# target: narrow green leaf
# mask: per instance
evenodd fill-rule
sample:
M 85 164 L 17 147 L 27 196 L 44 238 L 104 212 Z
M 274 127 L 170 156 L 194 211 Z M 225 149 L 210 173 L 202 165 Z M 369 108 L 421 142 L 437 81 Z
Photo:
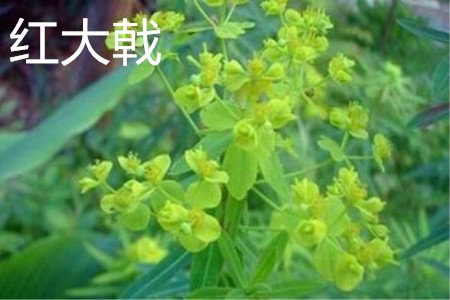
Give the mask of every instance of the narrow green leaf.
M 441 262 L 435 259 L 430 258 L 426 257 L 420 257 L 419 259 L 434 269 L 441 274 L 441 276 L 445 277 L 448 279 L 450 276 L 450 268 Z
M 218 247 L 216 243 L 211 243 L 206 249 L 199 253 L 193 254 L 191 271 L 190 290 L 194 291 L 198 289 L 210 286 L 214 286 L 217 284 L 219 275 L 222 265 L 222 258 L 219 251 Z
M 147 78 L 152 75 L 155 70 L 155 67 L 146 60 L 145 61 L 135 67 L 133 71 L 129 74 L 128 79 L 128 84 L 133 85 L 138 83 L 146 79 Z
M 345 155 L 342 151 L 338 144 L 333 140 L 325 136 L 321 136 L 319 141 L 318 142 L 318 146 L 322 149 L 328 152 L 333 160 L 337 162 L 341 162 L 345 159 Z
M 323 281 L 305 279 L 303 280 L 291 280 L 280 282 L 270 285 L 268 289 L 263 288 L 253 294 L 256 298 L 263 299 L 296 299 L 304 297 L 318 292 L 325 287 Z
M 252 285 L 263 282 L 266 280 L 273 270 L 277 263 L 282 257 L 288 241 L 288 236 L 287 232 L 283 231 L 273 238 L 273 239 L 267 247 L 261 257 L 254 271 L 250 281 L 250 285 Z
M 212 159 L 217 159 L 221 155 L 222 155 L 228 145 L 232 141 L 232 136 L 231 131 L 227 131 L 223 132 L 211 133 L 206 136 L 198 143 L 193 148 L 201 147 L 207 152 L 208 156 Z M 180 175 L 190 171 L 190 169 L 183 155 L 182 157 L 175 162 L 170 170 L 170 175 Z
M 187 265 L 190 260 L 190 254 L 180 247 L 172 251 L 172 253 L 159 264 L 144 274 L 128 286 L 119 298 L 126 299 L 141 299 L 150 297 L 158 292 L 164 285 L 167 281 L 174 277 L 177 273 L 182 272 L 183 267 Z
M 444 120 L 448 120 L 450 109 L 450 102 L 446 102 L 444 103 L 440 103 L 432 106 L 415 116 L 408 124 L 409 127 L 426 127 L 436 122 Z
M 58 108 L 56 112 L 30 131 L 25 134 L 24 137 L 12 144 L 0 153 L 0 182 L 12 177 L 20 174 L 40 165 L 49 159 L 59 151 L 70 138 L 84 131 L 90 127 L 107 111 L 114 107 L 119 101 L 127 86 L 126 80 L 131 68 L 122 68 L 109 74 L 97 82 L 88 87 L 72 99 L 67 101 Z
M 432 232 L 425 238 L 419 241 L 403 253 L 400 258 L 403 259 L 407 259 L 419 253 L 432 247 L 449 239 L 449 228 L 448 223 L 436 229 Z
M 449 72 L 449 56 L 446 56 L 440 61 L 433 74 L 432 79 L 432 100 L 435 102 L 440 101 L 444 101 L 448 100 L 449 94 L 449 79 L 450 81 Z
M 226 232 L 222 232 L 222 234 L 218 241 L 218 245 L 222 256 L 224 260 L 224 262 L 230 269 L 231 274 L 236 284 L 240 287 L 246 287 L 246 282 L 244 272 L 244 267 L 240 258 L 233 243 L 230 238 Z
M 232 196 L 239 200 L 243 199 L 256 181 L 258 170 L 258 161 L 256 156 L 251 153 L 244 150 L 233 144 L 231 144 L 228 148 L 225 154 L 223 164 L 223 169 L 228 172 L 230 178 L 227 186 Z
M 442 43 L 448 45 L 449 41 L 449 34 L 450 33 L 439 30 L 424 26 L 418 24 L 409 20 L 404 19 L 400 19 L 396 21 L 400 25 L 405 29 L 410 32 L 421 38 L 423 38 Z
M 24 136 L 27 134 L 24 132 L 14 132 L 0 131 L 0 153 L 9 146 L 21 139 L 25 137 Z
M 204 288 L 196 290 L 188 294 L 188 299 L 225 299 L 226 295 L 230 292 L 231 288 L 227 287 L 206 287 L 208 288 Z
M 261 171 L 263 177 L 268 184 L 277 192 L 278 196 L 282 199 L 288 199 L 289 190 L 288 186 L 284 178 L 284 172 L 283 167 L 277 154 L 274 150 L 269 157 L 259 157 L 259 167 Z

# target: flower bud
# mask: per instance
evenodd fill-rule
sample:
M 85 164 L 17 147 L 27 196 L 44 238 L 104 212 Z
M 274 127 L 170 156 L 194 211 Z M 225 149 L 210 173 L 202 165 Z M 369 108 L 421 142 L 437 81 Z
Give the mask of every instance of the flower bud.
M 127 157 L 121 156 L 118 157 L 118 160 L 119 164 L 122 168 L 124 170 L 129 174 L 133 175 L 137 175 L 138 172 L 139 174 L 139 168 L 141 164 L 141 161 L 137 155 L 137 154 L 130 152 Z
M 183 14 L 174 12 L 172 11 L 158 11 L 152 15 L 152 20 L 156 22 L 158 24 L 158 28 L 162 31 L 175 31 L 182 25 L 185 20 L 185 18 Z
M 289 122 L 295 119 L 295 115 L 292 114 L 292 108 L 288 100 L 275 99 L 268 101 L 267 108 L 268 118 L 274 129 L 278 129 L 283 127 Z
M 234 140 L 237 146 L 247 151 L 249 151 L 257 147 L 258 143 L 258 137 L 256 128 L 253 126 L 249 120 L 244 119 L 238 122 L 234 127 L 233 132 Z
M 157 216 L 158 222 L 164 230 L 174 233 L 178 231 L 183 223 L 188 221 L 188 211 L 184 207 L 180 205 L 167 200 L 163 208 L 158 212 Z
M 329 61 L 328 71 L 331 78 L 338 82 L 343 83 L 349 82 L 351 79 L 351 69 L 354 67 L 355 63 L 354 61 L 346 57 L 341 53 L 339 53 L 331 59 L 330 63 Z
M 98 161 L 94 164 L 96 165 L 89 166 L 90 170 L 96 179 L 100 181 L 105 181 L 109 175 L 110 172 L 112 168 L 112 162 L 108 161 Z
M 327 230 L 326 224 L 322 221 L 317 219 L 312 219 L 310 220 L 304 220 L 300 222 L 298 227 L 296 231 L 296 236 L 301 244 L 308 246 L 312 246 L 317 244 L 321 242 L 324 238 L 326 234 Z
M 349 291 L 353 289 L 362 281 L 364 273 L 364 267 L 357 261 L 356 257 L 348 253 L 344 253 L 339 257 L 335 267 L 335 281 L 338 288 L 345 291 Z

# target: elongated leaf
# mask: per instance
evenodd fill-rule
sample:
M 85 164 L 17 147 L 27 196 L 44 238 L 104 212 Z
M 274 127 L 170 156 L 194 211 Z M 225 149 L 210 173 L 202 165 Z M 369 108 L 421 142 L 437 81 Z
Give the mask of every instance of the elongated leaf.
M 281 258 L 287 245 L 288 239 L 288 233 L 284 231 L 275 236 L 265 250 L 258 263 L 255 269 L 251 278 L 250 283 L 252 285 L 262 282 L 268 278 L 277 263 Z
M 435 259 L 430 258 L 426 257 L 422 257 L 419 259 L 428 265 L 433 268 L 441 274 L 441 276 L 448 278 L 450 277 L 450 270 L 449 266 L 447 266 Z
M 100 266 L 95 260 L 86 250 L 83 245 L 84 238 L 77 236 L 53 236 L 38 241 L 18 254 L 0 264 L 0 298 L 30 298 L 37 299 L 60 298 L 64 298 L 66 289 L 78 287 L 87 284 L 94 275 L 100 270 Z
M 264 179 L 277 193 L 280 198 L 284 199 L 288 198 L 289 190 L 283 175 L 284 175 L 283 167 L 276 152 L 272 152 L 269 157 L 263 157 L 259 159 L 259 166 Z
M 449 33 L 428 27 L 420 25 L 416 23 L 409 20 L 404 19 L 400 19 L 396 21 L 398 22 L 397 23 L 410 32 L 421 38 L 423 38 L 438 42 L 443 43 L 447 45 L 449 42 Z
M 13 132 L 1 131 L 0 134 L 0 153 L 12 144 L 23 138 L 27 134 L 23 132 Z
M 227 146 L 230 142 L 232 138 L 232 135 L 230 131 L 214 133 L 209 134 L 205 137 L 198 143 L 193 148 L 202 147 L 207 153 L 210 159 L 217 159 L 225 150 Z M 179 175 L 188 172 L 190 169 L 184 157 L 184 156 L 175 162 L 170 170 L 170 175 Z
M 157 294 L 167 281 L 174 277 L 178 272 L 182 272 L 182 268 L 186 266 L 190 259 L 190 254 L 181 248 L 176 248 L 169 256 L 156 266 L 148 271 L 134 282 L 128 286 L 120 297 L 124 299 L 139 299 L 151 297 L 152 295 Z
M 436 245 L 449 239 L 449 228 L 447 224 L 438 228 L 434 231 L 430 233 L 427 237 L 419 241 L 401 255 L 401 259 L 407 259 L 419 253 Z
M 449 113 L 450 109 L 450 102 L 446 102 L 444 103 L 440 103 L 432 106 L 426 110 L 420 113 L 411 120 L 408 125 L 410 127 L 426 127 L 441 120 L 448 120 Z
M 436 68 L 433 74 L 432 79 L 432 99 L 434 102 L 439 101 L 448 100 L 449 94 L 449 67 L 450 69 L 449 62 L 449 56 L 445 56 L 440 62 Z
M 204 288 L 196 290 L 188 294 L 188 299 L 225 299 L 225 296 L 230 292 L 231 288 L 225 287 L 206 287 L 208 288 Z
M 243 150 L 235 145 L 231 144 L 228 148 L 225 154 L 223 164 L 223 169 L 228 172 L 230 178 L 227 186 L 232 196 L 239 200 L 243 199 L 256 181 L 258 170 L 258 162 L 257 157 L 253 154 Z
M 290 280 L 277 283 L 270 285 L 269 288 L 265 289 L 264 288 L 254 293 L 255 296 L 260 299 L 296 299 L 304 297 L 318 292 L 325 287 L 323 281 L 304 279 L 306 280 Z
M 245 201 L 238 201 L 230 195 L 226 201 L 226 210 L 224 223 L 224 227 L 226 231 L 227 231 L 231 238 L 234 238 L 234 236 L 237 232 L 246 203 Z
M 246 287 L 246 282 L 244 272 L 244 267 L 240 258 L 233 243 L 230 238 L 226 232 L 222 232 L 220 239 L 218 241 L 218 245 L 225 264 L 229 266 L 231 274 L 239 287 Z
M 70 138 L 84 131 L 96 123 L 99 118 L 107 111 L 113 108 L 119 101 L 127 86 L 127 76 L 132 68 L 122 68 L 117 71 L 110 73 L 100 80 L 83 91 L 72 99 L 66 102 L 58 108 L 56 112 L 33 129 L 26 133 L 23 138 L 18 140 L 0 153 L 0 182 L 12 177 L 20 174 L 40 165 L 49 159 L 59 151 Z
M 206 249 L 199 253 L 193 255 L 193 259 L 192 263 L 190 289 L 193 291 L 202 288 L 210 286 L 214 286 L 217 284 L 220 271 L 222 266 L 222 258 L 219 251 L 218 247 L 216 243 L 211 243 Z

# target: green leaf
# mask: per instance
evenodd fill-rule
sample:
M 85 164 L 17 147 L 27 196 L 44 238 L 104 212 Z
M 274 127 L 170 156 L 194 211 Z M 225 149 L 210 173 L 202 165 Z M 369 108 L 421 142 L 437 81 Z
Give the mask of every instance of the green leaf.
M 442 242 L 449 240 L 449 229 L 448 222 L 443 226 L 441 226 L 432 232 L 425 238 L 419 241 L 401 255 L 401 259 L 407 259 Z
M 2 151 L 12 144 L 25 137 L 26 133 L 24 132 L 14 132 L 0 131 L 0 155 Z
M 415 116 L 408 124 L 409 127 L 426 127 L 440 121 L 444 120 L 448 120 L 450 109 L 450 102 L 445 102 L 443 103 L 439 103 L 432 106 Z
M 65 298 L 64 292 L 68 289 L 88 284 L 90 280 L 100 269 L 98 264 L 95 260 L 86 250 L 83 245 L 84 237 L 74 235 L 72 236 L 53 236 L 36 241 L 30 246 L 9 259 L 5 260 L 0 263 L 0 298 L 5 299 L 23 298 L 34 299 Z
M 240 287 L 246 287 L 246 282 L 244 272 L 244 267 L 235 247 L 232 241 L 229 236 L 226 232 L 222 232 L 221 236 L 217 242 L 222 256 L 225 264 L 229 267 L 231 274 L 236 284 Z
M 204 288 L 196 290 L 190 293 L 187 298 L 190 299 L 225 299 L 226 295 L 231 291 L 231 288 L 227 287 L 206 287 L 208 288 Z
M 282 257 L 288 241 L 288 236 L 287 232 L 283 231 L 273 238 L 273 239 L 267 247 L 261 257 L 254 271 L 250 281 L 250 285 L 252 285 L 263 282 L 267 279 L 272 272 L 277 263 Z
M 227 187 L 233 197 L 234 197 L 238 200 L 242 200 L 246 195 L 256 181 L 258 170 L 258 161 L 256 156 L 251 153 L 244 150 L 233 144 L 231 144 L 228 148 L 225 154 L 223 164 L 223 169 L 228 172 L 229 178 L 227 185 Z
M 155 67 L 147 60 L 145 60 L 145 61 L 135 67 L 133 71 L 129 74 L 128 79 L 128 83 L 129 85 L 133 85 L 138 83 L 144 80 L 150 76 L 152 75 L 155 70 Z
M 193 254 L 193 258 L 191 270 L 191 274 L 190 289 L 194 291 L 200 288 L 217 285 L 222 265 L 222 258 L 219 251 L 218 247 L 216 243 L 211 243 L 206 249 L 199 253 Z
M 150 208 L 146 205 L 144 204 L 140 204 L 136 209 L 132 211 L 127 213 L 123 213 L 121 216 L 121 221 L 124 226 L 129 230 L 138 231 L 146 229 L 149 223 L 150 218 L 151 214 Z
M 433 74 L 432 79 L 432 100 L 435 102 L 439 101 L 439 102 L 448 100 L 449 94 L 449 79 L 450 81 L 449 72 L 449 56 L 445 56 L 440 62 L 436 68 Z
M 190 203 L 193 208 L 200 208 L 200 209 L 217 207 L 220 203 L 222 195 L 220 186 L 216 183 L 209 182 L 205 180 L 201 180 L 193 183 L 189 186 L 186 195 L 186 200 Z
M 114 107 L 119 101 L 127 86 L 126 80 L 131 68 L 122 68 L 117 71 L 110 73 L 100 80 L 83 91 L 72 99 L 67 101 L 58 108 L 56 112 L 30 131 L 26 133 L 23 137 L 12 144 L 0 153 L 0 182 L 36 167 L 45 162 L 58 152 L 70 138 L 84 131 L 96 123 L 99 118 L 107 111 Z
M 410 32 L 421 38 L 423 38 L 427 39 L 448 45 L 449 43 L 449 33 L 431 28 L 429 27 L 423 26 L 409 20 L 404 19 L 400 19 L 396 21 L 400 25 L 405 29 Z
M 140 122 L 123 122 L 120 127 L 118 134 L 120 138 L 131 140 L 136 140 L 134 141 L 140 140 L 149 135 L 151 131 L 148 125 L 144 123 Z
M 207 135 L 198 143 L 193 148 L 202 147 L 207 153 L 209 158 L 216 159 L 221 156 L 232 139 L 232 134 L 231 131 L 212 133 Z M 174 175 L 174 176 L 183 174 L 191 170 L 186 161 L 183 155 L 180 159 L 175 162 L 170 170 L 170 175 Z
M 276 152 L 272 152 L 269 157 L 259 157 L 259 167 L 261 171 L 262 175 L 265 180 L 278 194 L 281 199 L 288 199 L 289 189 L 284 178 L 284 172 L 283 167 L 278 156 Z
M 318 146 L 322 149 L 328 152 L 333 160 L 337 162 L 343 161 L 345 159 L 345 155 L 342 151 L 338 144 L 333 140 L 325 136 L 321 136 L 320 140 L 318 142 Z
M 183 268 L 187 265 L 190 259 L 190 254 L 180 247 L 172 251 L 169 256 L 156 266 L 148 271 L 128 286 L 119 298 L 126 299 L 140 299 L 149 298 L 153 295 L 157 294 L 159 290 L 163 287 L 166 282 L 175 277 L 177 273 L 182 272 Z
M 255 23 L 251 22 L 226 22 L 215 27 L 215 30 L 216 36 L 222 39 L 235 39 L 239 37 L 241 35 L 245 33 L 245 29 L 249 29 L 255 26 Z
M 337 263 L 337 260 L 342 250 L 338 249 L 332 242 L 327 239 L 326 238 L 323 242 L 318 245 L 313 254 L 313 263 L 316 269 L 321 276 L 325 279 L 329 281 L 334 281 L 335 274 L 334 270 Z
M 324 284 L 322 281 L 306 279 L 301 280 L 289 280 L 276 283 L 271 285 L 266 289 L 262 288 L 254 293 L 254 296 L 258 299 L 298 299 L 318 292 L 324 288 Z
M 234 237 L 238 230 L 242 215 L 245 210 L 246 202 L 237 200 L 230 195 L 226 201 L 225 212 L 224 229 L 227 231 L 231 238 L 235 238 Z
M 210 129 L 214 130 L 219 131 L 225 130 L 233 128 L 236 121 L 235 115 L 233 111 L 233 107 L 227 103 L 219 101 L 214 102 L 209 104 L 200 111 L 200 116 L 202 123 Z

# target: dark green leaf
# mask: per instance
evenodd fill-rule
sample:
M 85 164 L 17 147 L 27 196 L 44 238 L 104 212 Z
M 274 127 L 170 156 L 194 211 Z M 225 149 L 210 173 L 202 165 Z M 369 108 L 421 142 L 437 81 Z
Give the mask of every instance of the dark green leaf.
M 246 282 L 244 272 L 244 267 L 240 258 L 233 243 L 230 238 L 226 232 L 222 232 L 220 239 L 218 241 L 218 245 L 223 258 L 225 264 L 229 267 L 231 274 L 239 287 L 246 287 Z
M 0 153 L 0 182 L 29 170 L 45 162 L 58 152 L 70 138 L 84 131 L 90 127 L 107 111 L 113 108 L 119 101 L 127 86 L 126 79 L 131 69 L 129 68 L 123 68 L 109 74 L 83 91 L 72 99 L 66 102 L 58 108 L 56 112 L 33 129 L 26 133 L 23 138 L 18 140 Z
M 423 38 L 442 43 L 448 45 L 449 41 L 449 33 L 424 26 L 418 24 L 409 20 L 404 19 L 401 19 L 397 20 L 398 25 L 399 24 L 404 28 L 410 32 L 421 38 Z
M 450 109 L 450 102 L 446 102 L 444 103 L 440 103 L 432 106 L 426 110 L 420 113 L 411 120 L 408 125 L 410 127 L 426 127 L 441 120 L 448 120 L 449 113 Z
M 271 285 L 267 288 L 263 288 L 260 290 L 255 292 L 254 294 L 257 298 L 264 299 L 281 299 L 292 298 L 290 299 L 300 298 L 316 293 L 322 289 L 323 289 L 324 285 L 323 281 L 304 279 L 306 280 L 291 280 L 279 282 Z
M 64 298 L 64 294 L 67 289 L 78 287 L 87 284 L 90 280 L 100 269 L 98 264 L 95 260 L 86 250 L 83 245 L 83 238 L 78 236 L 53 236 L 38 241 L 16 255 L 0 264 L 0 298 L 31 298 L 35 299 Z
M 436 245 L 449 239 L 449 228 L 448 223 L 443 226 L 441 226 L 434 231 L 430 233 L 427 237 L 419 241 L 407 250 L 402 254 L 401 259 L 407 259 L 415 255 Z
M 171 254 L 156 266 L 144 274 L 128 286 L 120 297 L 124 299 L 138 299 L 147 298 L 159 292 L 166 282 L 177 275 L 177 273 L 182 272 L 183 267 L 187 265 L 190 259 L 190 254 L 181 248 L 178 248 L 173 250 Z
M 449 62 L 449 57 L 447 56 L 440 61 L 433 74 L 432 79 L 432 100 L 435 102 L 440 101 L 444 101 L 448 100 L 449 94 L 449 67 L 450 69 Z
M 208 288 L 204 288 L 196 290 L 188 294 L 188 299 L 224 299 L 226 295 L 230 292 L 231 288 L 225 287 L 206 287 Z
M 206 249 L 199 253 L 193 254 L 191 272 L 191 276 L 190 289 L 194 291 L 200 288 L 211 286 L 215 286 L 217 284 L 219 275 L 222 265 L 222 258 L 219 251 L 218 247 L 216 243 L 211 243 Z

